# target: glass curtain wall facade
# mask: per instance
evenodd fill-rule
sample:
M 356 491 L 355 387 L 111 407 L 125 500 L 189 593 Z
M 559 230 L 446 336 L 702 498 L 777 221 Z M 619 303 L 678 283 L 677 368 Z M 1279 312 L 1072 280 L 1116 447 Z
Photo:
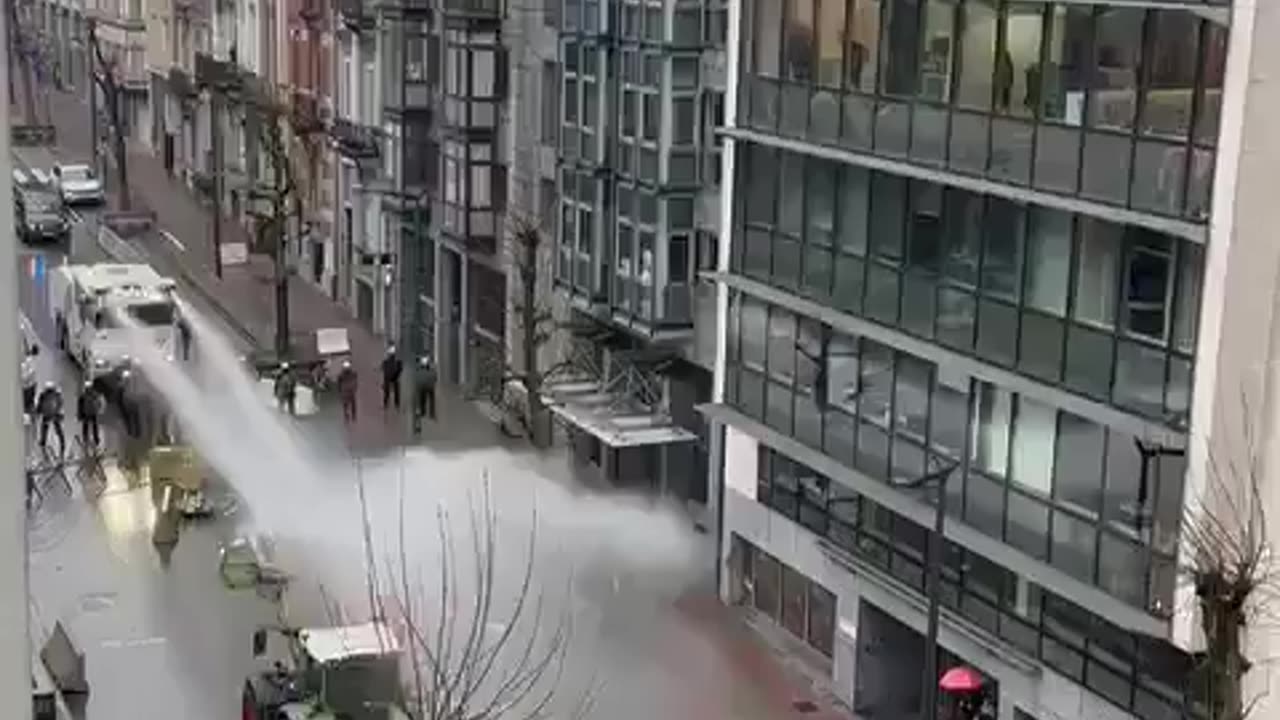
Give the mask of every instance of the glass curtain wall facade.
M 1130 609 L 1159 627 L 1172 616 L 1204 259 L 1204 239 L 1226 54 L 1226 12 L 1203 2 L 1153 7 L 984 0 L 743 0 L 738 64 L 733 189 L 723 394 L 724 421 L 758 450 L 757 479 L 725 478 L 725 492 L 748 494 L 817 545 L 868 564 L 922 594 L 928 530 L 804 464 L 830 462 L 861 482 L 899 485 L 954 464 L 945 486 L 948 522 L 997 541 L 1009 566 L 948 541 L 944 555 L 942 602 L 973 628 L 1138 718 L 1182 718 L 1199 714 L 1191 658 L 1160 638 L 1119 627 Z M 1086 592 L 1029 580 L 1043 568 L 1120 602 L 1108 609 L 1083 601 Z M 726 512 L 721 540 L 750 534 L 750 517 Z M 812 581 L 834 589 L 880 581 L 858 572 L 852 580 L 813 576 Z M 793 551 L 755 534 L 753 553 L 770 559 Z M 932 492 L 919 492 L 915 501 L 937 503 Z
M 1226 13 L 1187 9 L 992 0 L 790 0 L 781 2 L 746 2 L 742 39 L 739 126 L 1041 190 L 1172 217 L 1202 219 L 1207 216 L 1226 55 Z
M 689 328 L 693 321 L 694 270 L 697 261 L 695 207 L 699 197 L 719 176 L 714 134 L 703 129 L 718 120 L 703 73 L 703 54 L 724 32 L 725 7 L 686 0 L 565 0 L 561 17 L 560 211 L 556 271 L 557 283 L 582 303 L 608 308 L 615 320 L 649 335 L 665 330 Z
M 505 270 L 498 249 L 506 205 L 508 149 L 503 146 L 503 106 L 508 92 L 508 54 L 501 31 L 506 5 L 496 1 L 420 0 L 381 6 L 382 100 L 391 157 L 384 170 L 393 183 L 382 204 L 397 227 L 388 234 L 399 237 L 401 345 L 413 357 L 427 352 L 436 356 L 444 380 L 494 390 L 505 355 Z

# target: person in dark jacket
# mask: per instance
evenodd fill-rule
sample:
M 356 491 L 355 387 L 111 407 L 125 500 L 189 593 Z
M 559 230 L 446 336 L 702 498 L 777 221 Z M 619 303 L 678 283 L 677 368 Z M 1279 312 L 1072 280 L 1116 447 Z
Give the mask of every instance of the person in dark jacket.
M 435 368 L 429 357 L 424 356 L 419 359 L 414 375 L 415 388 L 414 399 L 414 424 L 415 432 L 420 431 L 422 418 L 427 417 L 434 421 L 436 417 L 436 407 L 435 394 L 437 377 Z
M 344 361 L 337 377 L 337 387 L 342 403 L 344 419 L 347 423 L 355 423 L 357 416 L 357 408 L 356 403 L 358 384 L 358 378 L 356 372 L 349 361 Z
M 105 412 L 106 404 L 104 396 L 94 385 L 92 381 L 86 381 L 77 401 L 77 417 L 80 423 L 81 435 L 81 441 L 87 449 L 93 450 L 101 447 L 101 433 L 100 429 L 101 419 Z
M 290 416 L 296 415 L 297 378 L 289 362 L 283 362 L 274 382 L 274 393 L 281 409 L 287 411 Z
M 65 434 L 62 426 L 64 415 L 64 402 L 62 393 L 53 382 L 48 382 L 38 396 L 36 403 L 36 407 L 39 418 L 39 438 L 42 449 L 48 450 L 48 436 L 51 428 L 58 438 L 60 454 L 65 454 Z
M 192 330 L 188 321 L 184 318 L 177 319 L 177 331 L 181 356 L 182 361 L 189 361 L 192 342 Z
M 381 364 L 382 384 L 382 402 L 384 410 L 388 409 L 393 401 L 396 409 L 400 409 L 401 403 L 400 380 L 403 369 L 403 363 L 397 354 L 395 346 L 390 346 Z

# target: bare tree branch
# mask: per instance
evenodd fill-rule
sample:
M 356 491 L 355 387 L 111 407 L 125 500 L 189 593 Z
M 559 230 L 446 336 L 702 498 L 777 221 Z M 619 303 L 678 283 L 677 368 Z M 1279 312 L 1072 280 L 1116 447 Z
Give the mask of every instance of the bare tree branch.
M 406 514 L 402 483 L 392 570 L 381 577 L 370 570 L 367 576 L 369 603 L 380 614 L 388 599 L 398 615 L 410 664 L 405 711 L 415 720 L 540 720 L 547 717 L 561 694 L 572 632 L 570 604 L 565 602 L 559 612 L 549 612 L 551 601 L 536 581 L 538 511 L 531 510 L 527 545 L 519 559 L 524 563 L 509 597 L 498 584 L 504 573 L 499 561 L 497 516 L 487 476 L 478 494 L 468 497 L 467 517 L 458 519 L 466 534 L 466 552 L 460 553 L 450 514 L 442 507 L 436 512 L 438 557 L 432 558 L 438 568 L 431 624 L 422 622 L 426 588 L 413 582 L 406 537 Z M 373 539 L 366 496 L 362 488 L 358 494 L 362 509 L 367 561 L 372 569 Z M 571 717 L 581 717 L 593 697 L 589 688 L 574 706 Z M 509 601 L 511 606 L 496 616 L 496 607 Z
M 1280 573 L 1267 533 L 1262 491 L 1264 469 L 1248 396 L 1242 392 L 1241 405 L 1244 420 L 1241 438 L 1244 458 L 1229 454 L 1225 461 L 1211 449 L 1206 464 L 1207 482 L 1204 497 L 1190 499 L 1180 532 L 1187 564 L 1182 570 L 1195 589 L 1201 629 L 1206 646 L 1196 667 L 1196 679 L 1212 720 L 1245 720 L 1259 698 L 1246 698 L 1243 681 L 1251 666 L 1243 648 L 1245 628 L 1270 615 Z

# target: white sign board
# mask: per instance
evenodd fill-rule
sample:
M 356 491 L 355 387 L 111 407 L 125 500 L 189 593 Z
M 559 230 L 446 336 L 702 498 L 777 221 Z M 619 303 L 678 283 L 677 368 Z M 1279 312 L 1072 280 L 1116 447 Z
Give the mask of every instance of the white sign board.
M 248 250 L 247 243 L 237 242 L 235 243 L 224 243 L 220 245 L 220 252 L 221 262 L 224 267 L 227 266 L 242 265 L 248 263 Z
M 341 355 L 350 352 L 350 347 L 347 328 L 322 328 L 315 331 L 317 352 L 320 356 Z

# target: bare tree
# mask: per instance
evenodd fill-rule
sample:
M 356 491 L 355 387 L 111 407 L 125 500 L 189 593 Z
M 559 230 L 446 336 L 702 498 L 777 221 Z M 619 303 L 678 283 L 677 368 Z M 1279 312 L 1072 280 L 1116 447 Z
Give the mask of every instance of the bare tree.
M 539 448 L 550 444 L 550 426 L 546 408 L 541 396 L 545 374 L 541 366 L 542 349 L 551 339 L 555 324 L 554 314 L 546 304 L 540 284 L 543 280 L 543 229 L 537 221 L 524 216 L 513 218 L 511 253 L 511 264 L 516 271 L 518 294 L 514 305 L 520 345 L 520 367 L 509 369 L 504 375 L 503 384 L 512 379 L 521 382 L 526 396 L 524 408 L 523 421 L 532 443 Z
M 288 241 L 291 229 L 300 235 L 305 215 L 302 186 L 310 168 L 314 167 L 320 151 L 317 137 L 324 131 L 313 105 L 278 99 L 276 90 L 259 81 L 246 94 L 246 109 L 257 114 L 260 144 L 269 163 L 269 179 L 254 189 L 254 199 L 259 201 L 255 214 L 257 221 L 256 229 L 259 246 L 268 248 L 273 259 L 276 319 L 275 350 L 283 358 L 290 350 Z
M 1194 588 L 1205 649 L 1197 658 L 1195 674 L 1211 720 L 1245 720 L 1258 698 L 1245 698 L 1244 679 L 1251 666 L 1243 649 L 1244 633 L 1249 625 L 1256 625 L 1265 618 L 1277 588 L 1277 561 L 1267 535 L 1267 523 L 1263 503 L 1263 467 L 1249 422 L 1244 423 L 1245 465 L 1231 460 L 1224 465 L 1210 452 L 1207 484 L 1204 496 L 1189 503 L 1181 534 L 1187 565 L 1182 569 Z
M 105 54 L 97 37 L 96 20 L 90 18 L 88 33 L 91 55 L 93 63 L 92 80 L 102 94 L 112 147 L 112 154 L 117 173 L 117 183 L 118 211 L 127 212 L 132 209 L 131 196 L 128 179 L 127 130 L 123 123 L 122 110 L 124 92 L 120 85 L 119 74 L 120 70 L 118 57 Z M 95 159 L 98 137 L 92 139 Z M 97 113 L 97 108 L 91 108 L 91 112 Z
M 580 718 L 590 709 L 590 685 L 568 712 L 555 706 L 563 688 L 572 628 L 568 602 L 558 613 L 551 610 L 552 601 L 536 581 L 537 513 L 532 511 L 528 543 L 518 559 L 522 564 L 509 596 L 501 586 L 496 515 L 487 479 L 480 494 L 468 494 L 465 536 L 460 542 L 447 509 L 436 511 L 439 556 L 431 559 L 435 565 L 434 588 L 428 589 L 430 571 L 423 572 L 412 563 L 406 537 L 406 515 L 402 484 L 396 540 L 388 557 L 378 559 L 363 484 L 360 488 L 369 601 L 378 619 L 400 628 L 411 671 L 404 695 L 405 712 L 414 720 L 536 720 L 550 716 Z

